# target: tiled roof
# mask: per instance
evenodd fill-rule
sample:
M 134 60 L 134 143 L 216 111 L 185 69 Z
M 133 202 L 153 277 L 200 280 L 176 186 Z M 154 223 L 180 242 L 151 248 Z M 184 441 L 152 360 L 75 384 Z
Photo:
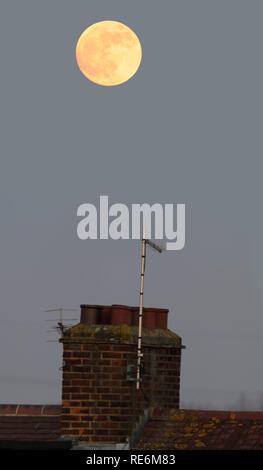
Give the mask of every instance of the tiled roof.
M 239 450 L 263 450 L 263 412 L 239 412 L 217 411 L 155 409 L 151 418 L 145 426 L 139 440 L 133 449 L 162 450 Z M 57 405 L 0 405 L 0 441 L 6 440 L 23 441 L 55 441 L 60 437 L 61 427 L 61 406 Z
M 191 450 L 256 450 L 263 449 L 263 412 L 240 412 L 185 410 L 170 410 L 156 409 L 153 414 L 152 417 L 145 426 L 139 440 L 133 449 L 162 450 L 170 450 L 174 449 Z
M 53 405 L 0 405 L 0 440 L 43 440 L 52 441 L 59 438 L 61 430 L 61 406 Z

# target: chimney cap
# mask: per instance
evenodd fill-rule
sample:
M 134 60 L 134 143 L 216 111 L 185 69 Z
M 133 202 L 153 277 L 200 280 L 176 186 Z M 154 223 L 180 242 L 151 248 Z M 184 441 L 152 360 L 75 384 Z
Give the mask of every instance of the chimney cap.
M 81 304 L 80 307 L 83 308 L 88 308 L 86 307 L 93 308 L 97 308 L 101 307 L 101 305 L 91 304 Z
M 112 304 L 112 307 L 123 307 L 129 309 L 133 308 L 132 307 L 124 304 Z

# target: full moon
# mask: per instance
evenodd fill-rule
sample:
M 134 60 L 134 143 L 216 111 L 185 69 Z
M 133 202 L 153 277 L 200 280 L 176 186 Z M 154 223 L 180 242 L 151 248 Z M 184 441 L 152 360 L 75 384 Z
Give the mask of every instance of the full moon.
M 82 73 L 91 81 L 104 86 L 112 86 L 121 84 L 127 81 L 135 74 L 139 67 L 142 55 L 142 50 L 140 42 L 136 34 L 128 27 L 120 22 L 112 21 L 101 21 L 90 26 L 82 33 L 78 40 L 76 48 L 76 58 L 78 66 Z

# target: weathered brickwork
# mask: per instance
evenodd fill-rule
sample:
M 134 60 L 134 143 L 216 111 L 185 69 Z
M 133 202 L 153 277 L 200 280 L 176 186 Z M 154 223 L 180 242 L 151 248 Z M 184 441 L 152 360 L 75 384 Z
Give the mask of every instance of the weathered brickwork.
M 82 441 L 97 442 L 112 442 L 117 443 L 124 442 L 130 434 L 143 410 L 150 407 L 179 408 L 180 369 L 181 347 L 173 347 L 174 343 L 164 345 L 152 344 L 143 348 L 143 363 L 144 367 L 142 384 L 139 391 L 135 389 L 135 382 L 127 380 L 127 365 L 136 363 L 136 344 L 126 344 L 127 338 L 123 340 L 114 337 L 109 338 L 109 333 L 104 327 L 105 337 L 105 343 L 101 334 L 99 342 L 87 332 L 87 337 L 82 331 L 82 336 L 78 337 L 73 336 L 63 337 L 64 353 L 62 409 L 62 435 L 75 437 Z M 114 344 L 108 343 L 114 340 Z

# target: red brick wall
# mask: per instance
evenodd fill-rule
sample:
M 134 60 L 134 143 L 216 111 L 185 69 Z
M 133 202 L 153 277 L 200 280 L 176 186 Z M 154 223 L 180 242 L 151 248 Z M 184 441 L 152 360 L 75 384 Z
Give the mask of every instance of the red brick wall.
M 135 382 L 128 381 L 126 377 L 127 369 L 127 364 L 136 364 L 136 345 L 122 344 L 90 343 L 83 341 L 77 342 L 64 342 L 64 354 L 62 408 L 62 435 L 76 437 L 81 440 L 92 442 L 111 442 L 118 443 L 126 441 L 143 409 L 153 406 L 179 408 L 180 365 L 181 349 L 173 347 L 144 347 L 143 354 L 144 371 L 142 385 L 139 391 L 135 390 Z

